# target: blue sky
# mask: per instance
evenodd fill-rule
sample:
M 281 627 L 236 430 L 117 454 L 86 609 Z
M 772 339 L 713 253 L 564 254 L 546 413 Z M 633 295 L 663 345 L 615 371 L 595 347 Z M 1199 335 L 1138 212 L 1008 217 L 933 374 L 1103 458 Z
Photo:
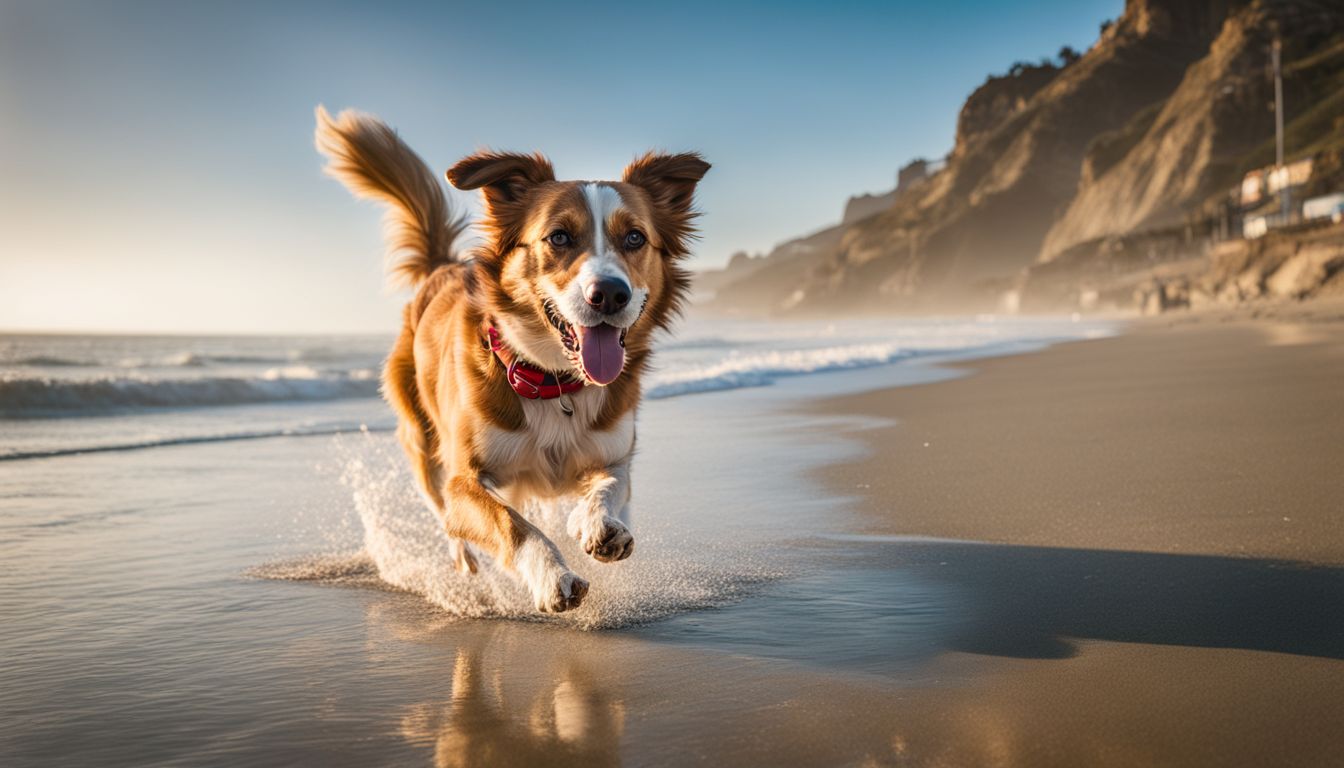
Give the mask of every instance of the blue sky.
M 777 242 L 835 222 L 848 195 L 891 188 L 897 167 L 915 156 L 939 157 L 951 147 L 957 109 L 972 89 L 1016 60 L 1051 56 L 1065 43 L 1083 51 L 1095 40 L 1100 21 L 1120 15 L 1123 0 L 1047 0 L 1019 3 L 966 0 L 872 3 L 457 4 L 0 2 L 0 329 L 262 332 L 391 331 L 403 297 L 382 289 L 378 213 L 323 176 L 311 142 L 313 107 L 359 107 L 391 122 L 438 172 L 478 147 L 544 151 L 564 178 L 614 178 L 631 158 L 649 148 L 701 150 L 715 166 L 702 187 L 703 235 L 694 266 L 718 266 L 735 250 L 766 251 Z M 458 205 L 475 208 L 475 196 L 454 192 Z

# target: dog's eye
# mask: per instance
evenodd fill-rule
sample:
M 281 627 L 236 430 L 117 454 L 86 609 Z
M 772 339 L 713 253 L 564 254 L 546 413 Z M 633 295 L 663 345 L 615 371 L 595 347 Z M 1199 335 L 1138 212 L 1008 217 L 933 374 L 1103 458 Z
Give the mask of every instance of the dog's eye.
M 638 230 L 631 230 L 625 237 L 623 245 L 626 250 L 634 250 L 643 246 L 646 242 L 646 238 L 644 234 Z
M 549 235 L 546 239 L 552 246 L 559 248 L 563 248 L 568 246 L 572 243 L 572 239 L 569 233 L 563 230 L 557 230 Z

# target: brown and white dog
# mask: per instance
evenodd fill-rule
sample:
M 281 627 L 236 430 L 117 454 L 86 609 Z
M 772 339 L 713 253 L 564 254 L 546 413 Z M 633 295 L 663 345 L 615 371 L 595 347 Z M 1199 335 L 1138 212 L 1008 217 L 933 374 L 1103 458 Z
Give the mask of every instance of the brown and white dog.
M 566 528 L 597 561 L 612 562 L 629 557 L 635 545 L 629 527 L 630 471 L 641 377 L 649 363 L 652 335 L 674 318 L 688 289 L 688 274 L 678 266 L 694 235 L 693 189 L 710 167 L 698 154 L 647 154 L 627 166 L 620 182 L 556 181 L 550 162 L 542 155 L 484 152 L 466 157 L 446 172 L 458 190 L 483 190 L 485 243 L 462 259 L 455 249 L 468 224 L 453 214 L 441 186 L 424 162 L 385 124 L 368 115 L 346 110 L 334 118 L 319 106 L 315 145 L 328 159 L 327 171 L 357 195 L 389 204 L 385 228 L 391 275 L 416 290 L 383 373 L 383 394 L 399 416 L 399 437 L 424 497 L 444 521 L 460 571 L 476 572 L 472 544 L 521 577 L 541 611 L 558 612 L 579 606 L 589 584 L 569 570 L 555 544 L 518 512 L 528 499 L 580 498 Z

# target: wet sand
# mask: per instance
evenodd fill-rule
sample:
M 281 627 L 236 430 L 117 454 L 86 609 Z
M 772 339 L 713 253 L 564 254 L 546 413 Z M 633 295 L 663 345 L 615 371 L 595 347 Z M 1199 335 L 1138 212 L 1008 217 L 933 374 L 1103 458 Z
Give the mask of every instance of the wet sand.
M 881 417 L 896 423 L 861 433 L 870 454 L 821 471 L 831 488 L 856 495 L 860 530 L 872 540 L 890 536 L 927 536 L 987 543 L 892 543 L 891 559 L 937 561 L 944 579 L 979 607 L 973 623 L 951 637 L 937 665 L 954 670 L 963 683 L 910 692 L 920 726 L 908 742 L 918 765 L 952 754 L 954 763 L 1037 764 L 1337 765 L 1344 751 L 1344 615 L 1344 326 L 1330 313 L 1290 312 L 1252 321 L 1244 313 L 1144 322 L 1118 338 L 1058 346 L 1042 352 L 970 363 L 966 378 L 830 400 L 818 407 L 824 412 Z M 974 738 L 960 747 L 945 729 L 960 721 Z

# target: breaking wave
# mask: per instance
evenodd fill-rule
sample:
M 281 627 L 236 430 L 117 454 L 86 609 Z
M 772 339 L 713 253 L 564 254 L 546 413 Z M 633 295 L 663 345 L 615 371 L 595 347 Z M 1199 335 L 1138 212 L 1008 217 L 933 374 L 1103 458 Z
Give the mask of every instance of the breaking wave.
M 654 375 L 652 385 L 646 391 L 646 396 L 655 399 L 698 393 L 769 385 L 779 378 L 784 377 L 875 366 L 893 363 L 920 353 L 894 344 L 864 344 L 788 351 L 773 351 L 733 355 L 712 364 L 683 370 L 664 370 Z
M 102 365 L 98 361 L 67 358 L 45 355 L 34 355 L 36 356 L 23 357 L 13 360 L 10 364 L 17 366 L 42 367 L 94 367 Z
M 196 368 L 217 365 L 275 365 L 286 364 L 297 361 L 298 357 L 294 354 L 278 355 L 214 354 L 182 352 L 158 358 L 123 358 L 116 363 L 119 368 L 168 368 L 177 367 Z
M 378 380 L 374 371 L 367 369 L 338 372 L 322 372 L 306 366 L 288 366 L 268 370 L 256 376 L 181 378 L 155 378 L 128 376 L 107 376 L 85 379 L 8 376 L 0 379 L 0 418 L 35 418 L 73 416 L 137 409 L 253 404 L 270 402 L 331 400 L 377 396 Z
M 142 369 L 202 368 L 232 366 L 280 366 L 304 363 L 325 363 L 349 360 L 353 354 L 334 349 L 318 348 L 270 354 L 220 354 L 185 351 L 155 356 L 113 357 L 109 359 L 94 357 L 71 357 L 39 354 L 19 357 L 3 361 L 6 366 L 41 368 L 108 368 L 133 370 Z
M 1096 338 L 1109 335 L 1109 331 L 1090 331 L 1077 337 L 1012 338 L 987 342 L 958 337 L 941 338 L 914 345 L 903 343 L 868 343 L 788 350 L 765 350 L 747 353 L 735 351 L 712 363 L 663 369 L 652 374 L 650 384 L 645 390 L 645 398 L 658 399 L 694 394 L 771 385 L 781 378 L 882 366 L 918 357 L 952 353 L 985 354 L 1020 350 L 1071 338 Z

